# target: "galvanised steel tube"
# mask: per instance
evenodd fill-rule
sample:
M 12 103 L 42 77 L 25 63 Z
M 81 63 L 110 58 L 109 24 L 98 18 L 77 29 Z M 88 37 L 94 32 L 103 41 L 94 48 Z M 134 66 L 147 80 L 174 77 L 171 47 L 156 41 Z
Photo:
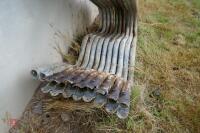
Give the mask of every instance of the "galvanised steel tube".
M 67 84 L 63 91 L 62 95 L 64 98 L 68 98 L 72 97 L 73 94 L 75 94 L 76 90 L 77 89 L 73 87 L 72 84 Z
M 56 85 L 54 89 L 50 90 L 51 97 L 52 96 L 59 96 L 57 95 L 62 94 L 64 89 L 66 85 L 64 83 L 60 83 Z
M 127 117 L 129 112 L 130 102 L 130 96 L 133 79 L 132 76 L 132 72 L 130 69 L 134 64 L 136 46 L 137 32 L 137 0 L 92 0 L 98 7 L 100 12 L 101 18 L 101 24 L 97 32 L 87 35 L 83 40 L 81 47 L 81 51 L 76 65 L 67 67 L 62 71 L 56 72 L 52 74 L 46 76 L 39 80 L 44 80 L 45 84 L 41 89 L 44 93 L 49 93 L 53 96 L 58 96 L 56 95 L 62 94 L 64 98 L 72 97 L 76 101 L 80 101 L 81 99 L 86 102 L 94 101 L 94 104 L 100 107 L 105 106 L 105 110 L 110 113 L 116 113 L 118 117 L 122 119 Z M 37 71 L 32 73 L 34 77 L 34 74 L 37 78 Z
M 92 90 L 88 88 L 87 88 L 86 92 L 85 90 L 83 97 L 82 95 L 82 100 L 86 102 L 90 102 L 96 98 L 96 93 Z
M 105 66 L 106 61 L 106 57 L 108 50 L 108 43 L 104 43 L 103 48 L 101 53 L 101 57 L 99 65 L 97 70 L 99 71 L 103 71 L 103 70 Z M 118 16 L 119 17 L 117 17 L 119 21 L 119 27 L 116 29 L 118 29 L 118 33 L 121 33 L 121 28 L 122 24 L 121 20 L 122 18 L 120 10 Z
M 123 30 L 122 28 L 122 33 L 120 37 L 115 41 L 115 45 L 113 51 L 112 59 L 110 71 L 111 74 L 116 74 L 117 66 L 118 66 L 117 62 L 118 58 L 119 60 L 118 55 L 120 44 L 125 35 L 124 28 Z M 125 14 L 124 12 L 122 19 L 122 22 L 125 18 Z M 118 1 L 120 4 L 121 8 L 123 8 L 123 4 Z M 122 24 L 124 24 L 123 28 L 125 27 L 125 22 Z M 122 11 L 125 12 L 125 10 Z
M 97 45 L 98 40 L 103 36 L 104 36 L 109 33 L 109 28 L 112 22 L 110 18 L 110 11 L 112 11 L 112 8 L 110 8 L 109 9 L 109 4 L 105 4 L 105 1 L 106 0 L 102 1 L 104 4 L 108 6 L 106 9 L 107 9 L 106 16 L 107 16 L 107 20 L 108 24 L 107 22 L 107 28 L 106 26 L 107 29 L 105 33 L 98 36 L 94 42 L 95 43 L 97 43 L 94 45 Z M 89 61 L 91 61 L 89 65 L 90 66 L 85 67 L 89 69 L 93 66 L 93 61 L 94 61 L 93 57 L 95 56 L 91 57 L 93 59 Z M 93 50 L 93 51 L 97 49 L 95 48 L 91 50 Z
M 42 80 L 49 76 L 50 76 L 56 73 L 64 71 L 66 68 L 71 67 L 71 66 L 70 64 L 62 63 L 56 63 L 52 65 L 48 65 L 32 69 L 31 72 L 31 74 L 35 80 L 36 79 Z
M 110 12 L 107 12 L 107 22 L 108 22 L 106 33 L 100 35 L 96 37 L 93 43 L 94 43 L 93 47 L 92 48 L 90 56 L 90 60 L 88 61 L 90 61 L 87 66 L 86 69 L 91 69 L 92 65 L 93 67 L 94 60 L 94 56 L 96 49 L 97 41 L 98 43 L 99 39 L 104 39 L 109 33 L 110 28 L 113 23 L 112 22 L 112 18 L 111 20 L 112 14 L 111 16 L 112 12 L 112 7 L 109 6 L 111 5 L 108 1 L 106 2 L 107 4 L 107 8 L 109 9 L 108 11 Z M 84 86 L 91 88 L 92 87 L 86 86 L 91 84 L 89 83 L 87 79 L 86 81 L 82 81 L 84 82 L 78 84 L 82 85 L 81 84 Z M 90 80 L 91 79 L 92 79 L 96 77 L 97 77 L 97 73 L 96 75 L 90 75 L 86 78 Z M 105 1 L 107 0 L 105 0 L 103 0 Z
M 94 64 L 95 57 L 95 53 L 97 52 L 101 53 L 100 52 L 96 50 L 100 50 L 95 48 L 100 44 L 98 42 L 102 43 L 100 45 L 101 48 L 103 46 L 101 46 L 105 39 L 112 34 L 113 30 L 113 25 L 115 25 L 115 23 L 113 19 L 114 15 L 114 8 L 111 2 L 112 1 L 106 0 L 108 1 L 104 1 L 110 6 L 108 8 L 111 10 L 107 13 L 110 14 L 106 16 L 110 16 L 107 18 L 110 19 L 110 23 L 108 27 L 107 26 L 107 30 L 106 34 L 104 34 L 95 38 L 94 44 L 96 44 L 96 47 L 92 49 L 92 52 L 90 56 L 90 61 L 86 68 L 89 69 L 91 69 Z
M 117 64 L 117 68 L 116 75 L 121 77 L 124 75 L 122 75 L 123 73 L 124 59 L 126 56 L 124 56 L 124 53 L 128 52 L 127 53 L 129 52 L 124 50 L 126 49 L 125 48 L 128 42 L 128 39 L 132 38 L 131 37 L 129 33 L 130 33 L 130 28 L 131 30 L 132 25 L 130 25 L 131 17 L 132 17 L 127 10 L 129 9 L 126 9 L 126 11 L 124 15 L 124 23 L 126 23 L 126 25 L 124 29 L 126 29 L 125 31 L 125 35 L 123 39 L 121 41 L 119 49 L 119 52 Z M 124 3 L 120 3 L 124 6 L 125 9 L 125 5 L 122 4 Z M 121 0 L 119 1 L 122 2 Z M 124 78 L 126 78 L 125 76 Z
M 91 86 L 90 85 L 92 85 L 92 83 L 86 82 L 85 83 L 87 83 L 86 86 L 89 85 L 88 87 L 93 88 L 95 85 L 93 84 L 93 87 Z M 103 76 L 104 78 L 105 76 Z M 96 82 L 98 84 L 98 83 Z M 89 81 L 90 81 L 90 80 Z M 93 83 L 94 83 L 94 82 Z
M 128 37 L 129 29 L 131 25 L 129 25 L 129 20 L 130 16 L 125 17 L 128 13 L 127 11 L 126 13 L 124 9 L 123 22 L 123 37 L 119 45 L 120 45 L 118 52 L 118 62 L 116 75 L 120 77 L 122 76 L 123 59 L 124 52 L 125 46 L 127 44 L 125 44 L 128 39 L 129 35 Z M 119 80 L 116 80 L 114 85 L 109 93 L 108 98 L 109 99 L 107 105 L 106 103 L 105 108 L 107 112 L 112 113 L 116 112 L 116 111 L 118 107 L 118 105 L 117 100 L 118 100 L 121 89 L 123 87 L 124 83 L 124 82 L 125 81 L 117 79 Z M 119 2 L 122 7 L 122 8 L 124 7 L 123 3 L 120 3 L 122 1 L 119 1 Z M 128 21 L 125 19 L 128 18 Z
M 106 76 L 105 74 L 99 74 L 101 75 L 96 75 L 96 78 L 95 76 L 91 78 L 88 79 L 90 79 L 97 78 L 95 79 L 99 82 L 92 82 L 94 81 L 89 82 L 85 82 L 87 83 L 86 87 L 93 88 L 96 86 L 98 86 L 101 82 L 102 84 L 103 80 L 107 77 Z M 111 35 L 106 35 L 101 38 L 100 39 L 104 40 L 106 38 L 107 40 L 108 36 L 109 36 Z M 89 68 L 92 66 L 93 62 L 89 62 L 91 63 L 89 66 Z M 110 30 L 109 34 L 111 34 L 113 30 Z M 111 27 L 113 24 L 114 23 L 111 23 Z M 90 57 L 93 56 L 92 54 Z M 113 22 L 112 19 L 111 22 Z M 109 2 L 108 0 L 107 3 Z M 112 17 L 112 14 L 111 15 Z
M 106 45 L 108 41 L 107 39 L 103 40 L 105 39 L 101 39 L 98 43 L 97 51 L 95 59 L 95 62 L 93 66 L 93 69 L 97 69 L 100 64 L 101 55 L 102 49 L 105 49 L 106 48 L 105 44 Z M 118 24 L 118 19 L 117 19 L 118 17 L 116 12 L 118 11 L 115 9 L 115 6 L 113 2 L 114 7 L 113 5 L 114 8 L 112 16 L 113 16 L 113 21 L 112 19 L 113 25 L 111 25 L 110 30 L 110 34 L 116 34 L 117 30 L 117 27 L 120 27 L 118 26 L 119 22 Z
M 98 37 L 98 35 L 104 34 L 106 33 L 110 23 L 109 17 L 109 13 L 110 9 L 106 7 L 109 5 L 107 5 L 102 1 L 104 0 L 98 1 L 100 0 L 96 0 L 96 2 L 98 5 L 99 6 L 103 6 L 101 7 L 105 10 L 102 11 L 105 11 L 103 15 L 105 24 L 102 30 L 99 34 L 93 34 L 90 41 L 87 45 L 85 55 L 83 61 L 81 65 L 82 68 L 86 68 L 87 65 L 89 61 L 91 49 L 92 47 L 92 45 L 97 45 L 93 43 L 96 37 Z
M 81 48 L 78 60 L 76 64 L 76 66 L 80 66 L 82 64 L 85 53 L 86 47 L 88 42 L 90 41 L 91 37 L 94 33 L 92 33 L 90 34 L 85 36 L 82 42 L 81 47 Z M 106 24 L 104 23 L 107 23 L 103 20 L 105 19 L 104 16 L 105 13 L 103 12 L 105 12 L 103 8 L 96 3 L 96 1 L 92 0 L 94 1 L 90 0 L 95 4 L 96 4 L 99 10 L 99 14 L 101 18 L 101 20 L 100 18 L 101 22 L 99 28 L 96 32 L 97 33 L 101 32 L 102 30 L 103 32 L 103 28 L 104 28 Z
M 88 83 L 88 85 L 91 85 L 90 83 L 88 83 L 86 80 L 85 82 L 82 83 L 82 87 L 85 86 L 84 83 Z M 92 78 L 95 78 L 95 76 L 97 76 L 97 74 L 92 76 L 92 77 L 90 77 L 88 76 L 88 79 L 92 79 Z M 105 76 L 102 76 L 102 78 L 105 78 Z M 92 85 L 95 86 L 95 85 Z M 103 80 L 101 79 L 101 80 Z M 97 84 L 97 85 L 99 85 Z M 93 83 L 94 84 L 94 83 Z M 80 86 L 79 87 L 80 87 Z M 87 86 L 86 86 L 87 87 Z
M 120 31 L 122 23 L 121 22 L 120 24 L 121 20 L 119 16 L 122 12 L 121 8 L 119 8 L 119 7 L 116 0 L 113 1 L 114 0 L 112 0 L 115 5 L 116 9 L 120 11 L 117 11 L 116 15 L 118 19 L 114 20 L 117 21 L 119 25 L 115 25 L 118 27 L 115 28 L 115 32 L 106 40 L 108 41 L 104 43 L 108 43 L 108 51 L 106 55 L 106 60 L 105 65 L 103 69 L 104 72 L 109 72 L 111 64 L 113 49 L 114 44 L 116 39 L 119 38 L 120 34 L 121 35 Z
M 119 105 L 117 109 L 117 116 L 120 118 L 125 118 L 126 117 L 128 112 L 129 112 L 129 106 L 125 106 L 125 107 L 121 105 L 126 105 L 128 103 L 130 103 L 130 90 L 128 93 L 124 93 L 127 95 L 120 95 L 119 100 Z M 120 102 L 123 101 L 125 98 L 127 98 L 126 102 L 128 102 L 126 104 Z M 127 7 L 131 4 L 126 4 L 126 1 L 125 3 L 124 1 L 126 7 L 127 5 Z M 127 86 L 127 84 L 126 84 L 122 87 L 126 88 Z M 132 36 L 130 36 L 131 39 L 128 40 L 132 40 L 132 37 Z M 131 17 L 132 17 L 130 14 L 130 19 L 131 21 Z M 132 25 L 129 26 L 132 27 Z M 128 79 L 125 77 L 124 77 L 124 78 Z M 128 45 L 130 45 L 129 43 Z M 124 96 L 126 97 L 123 97 Z
M 94 102 L 99 105 L 99 103 L 102 107 L 106 102 L 105 102 L 106 100 L 104 99 L 107 99 L 106 96 L 109 91 L 114 83 L 114 82 L 116 78 L 116 77 L 111 75 L 107 77 L 107 78 L 97 90 L 98 95 Z M 106 68 L 109 69 L 111 63 L 109 63 L 109 59 L 111 61 L 112 56 L 110 55 L 112 55 L 112 51 L 113 45 L 115 41 L 115 39 L 119 37 L 120 35 L 119 30 L 120 32 L 121 26 L 121 16 L 120 18 L 121 11 L 122 10 L 118 9 L 118 5 L 117 5 L 116 1 L 113 1 L 114 4 L 115 2 L 115 7 L 119 10 L 117 15 L 117 13 L 115 14 L 116 16 L 117 26 L 116 24 L 117 28 L 116 26 L 114 34 L 116 35 L 112 37 L 108 45 L 109 46 L 108 49 L 109 49 L 107 53 L 108 54 L 107 57 L 106 63 Z
M 130 101 L 130 97 L 131 89 L 133 80 L 132 76 L 133 78 L 133 74 L 130 69 L 130 68 L 134 66 L 136 50 L 137 31 L 137 1 L 133 0 L 130 0 L 131 4 L 129 2 L 129 4 L 132 8 L 131 14 L 132 13 L 133 13 L 132 17 L 133 22 L 133 26 L 134 26 L 131 30 L 131 35 L 134 37 L 132 41 L 130 50 L 129 55 L 130 53 L 129 60 L 130 62 L 128 72 L 129 70 L 128 79 L 127 86 L 125 86 L 125 87 L 121 93 L 121 95 L 119 99 L 119 103 L 120 103 L 119 107 L 117 111 L 117 115 L 118 117 L 123 119 L 127 117 L 129 112 Z
M 47 83 L 45 86 L 41 87 L 41 91 L 44 93 L 48 93 L 55 88 L 58 83 L 54 81 Z

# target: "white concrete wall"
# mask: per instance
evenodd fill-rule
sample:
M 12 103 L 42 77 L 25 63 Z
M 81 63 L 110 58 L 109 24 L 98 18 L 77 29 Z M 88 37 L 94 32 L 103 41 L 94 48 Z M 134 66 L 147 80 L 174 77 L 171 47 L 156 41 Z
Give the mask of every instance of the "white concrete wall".
M 74 35 L 83 31 L 88 24 L 92 21 L 94 17 L 97 13 L 97 9 L 87 0 L 0 0 L 0 133 L 8 132 L 8 127 L 1 119 L 6 117 L 6 112 L 10 112 L 11 118 L 19 118 L 24 109 L 26 105 L 30 99 L 35 89 L 38 85 L 38 82 L 33 80 L 30 75 L 29 72 L 32 67 L 44 64 L 50 64 L 62 61 L 60 56 L 53 47 L 58 43 L 63 47 L 67 46 L 63 44 L 62 38 L 55 37 L 54 33 L 59 30 L 70 38 Z M 53 28 L 49 26 L 53 24 Z

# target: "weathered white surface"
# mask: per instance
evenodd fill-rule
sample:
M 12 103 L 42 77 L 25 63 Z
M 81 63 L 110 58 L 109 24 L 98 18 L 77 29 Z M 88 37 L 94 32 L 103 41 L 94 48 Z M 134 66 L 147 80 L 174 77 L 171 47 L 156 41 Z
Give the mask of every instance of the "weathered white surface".
M 85 28 L 92 20 L 97 13 L 97 9 L 87 0 L 0 0 L 0 76 L 0 132 L 3 133 L 8 131 L 8 127 L 1 119 L 6 117 L 5 113 L 8 112 L 11 114 L 11 118 L 19 118 L 29 100 L 38 84 L 38 82 L 32 80 L 29 72 L 32 67 L 44 64 L 51 64 L 55 62 L 60 62 L 61 60 L 60 56 L 53 47 L 58 43 L 63 46 L 62 38 L 56 37 L 54 33 L 59 30 L 70 38 L 78 33 L 82 32 Z M 53 24 L 53 28 L 49 26 Z

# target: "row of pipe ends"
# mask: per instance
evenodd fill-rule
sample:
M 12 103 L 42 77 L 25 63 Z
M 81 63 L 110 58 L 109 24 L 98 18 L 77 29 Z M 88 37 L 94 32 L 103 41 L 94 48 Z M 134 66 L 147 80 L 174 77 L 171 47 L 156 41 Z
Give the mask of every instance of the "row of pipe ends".
M 90 0 L 99 8 L 100 23 L 99 28 L 96 32 L 86 35 L 83 40 L 81 46 L 79 57 L 75 65 L 66 64 L 64 63 L 54 64 L 49 66 L 36 68 L 31 71 L 32 76 L 37 79 L 43 82 L 41 89 L 43 93 L 48 93 L 52 96 L 57 96 L 61 94 L 64 98 L 73 98 L 73 100 L 78 101 L 82 100 L 86 102 L 93 102 L 96 107 L 103 107 L 107 112 L 111 113 L 115 113 L 119 118 L 123 119 L 127 117 L 129 113 L 130 103 L 130 98 L 133 82 L 133 68 L 135 61 L 136 48 L 137 36 L 137 0 Z

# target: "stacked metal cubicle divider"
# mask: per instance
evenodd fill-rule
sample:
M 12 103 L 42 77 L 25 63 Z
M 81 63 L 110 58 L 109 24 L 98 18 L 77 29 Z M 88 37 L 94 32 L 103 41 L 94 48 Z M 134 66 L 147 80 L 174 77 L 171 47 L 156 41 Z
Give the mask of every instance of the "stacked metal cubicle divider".
M 45 83 L 45 84 L 41 89 L 43 93 L 49 93 L 53 96 L 57 96 L 60 94 L 65 98 L 73 98 L 73 100 L 78 101 L 82 100 L 86 102 L 92 102 L 98 107 L 104 107 L 107 112 L 112 113 L 116 113 L 119 118 L 125 118 L 128 116 L 130 104 L 130 98 L 131 90 L 133 83 L 133 68 L 135 60 L 137 36 L 137 0 L 90 0 L 98 7 L 100 16 L 100 24 L 99 28 L 95 33 L 91 33 L 85 36 L 82 42 L 79 56 L 78 60 L 75 65 L 71 65 L 63 63 L 59 64 L 55 64 L 50 66 L 44 67 L 40 67 L 31 71 L 33 77 Z

